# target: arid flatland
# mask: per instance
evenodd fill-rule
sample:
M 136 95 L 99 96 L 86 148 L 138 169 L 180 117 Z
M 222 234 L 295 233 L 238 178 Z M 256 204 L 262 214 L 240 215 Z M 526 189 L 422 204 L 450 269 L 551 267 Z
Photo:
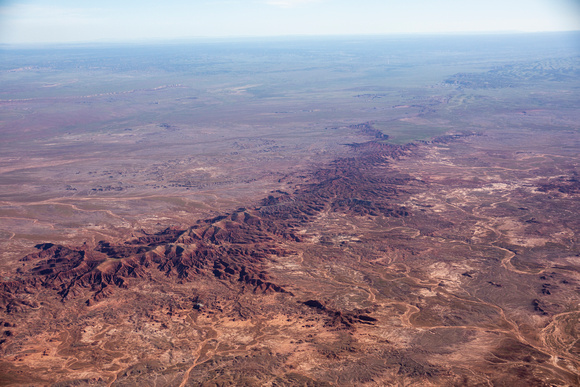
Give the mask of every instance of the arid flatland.
M 572 386 L 580 384 L 580 160 L 579 57 L 569 45 L 540 40 L 541 51 L 517 35 L 501 43 L 485 37 L 471 38 L 490 51 L 472 49 L 472 41 L 358 41 L 200 46 L 119 51 L 93 48 L 59 52 L 56 60 L 47 52 L 6 52 L 0 105 L 3 117 L 0 168 L 0 334 L 0 385 L 189 386 Z

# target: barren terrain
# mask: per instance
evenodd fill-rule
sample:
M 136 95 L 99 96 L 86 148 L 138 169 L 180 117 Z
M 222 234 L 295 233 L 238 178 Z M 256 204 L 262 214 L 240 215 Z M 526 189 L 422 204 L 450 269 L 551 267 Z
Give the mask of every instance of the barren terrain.
M 4 85 L 0 105 L 3 117 L 0 169 L 0 333 L 0 385 L 194 386 L 253 385 L 282 386 L 451 386 L 572 386 L 580 384 L 580 155 L 578 59 L 557 45 L 532 56 L 526 46 L 515 52 L 508 46 L 474 65 L 476 55 L 461 46 L 446 46 L 455 56 L 437 46 L 427 60 L 409 48 L 374 42 L 367 49 L 346 42 L 340 55 L 320 48 L 296 48 L 274 54 L 202 51 L 193 64 L 176 55 L 161 69 L 139 56 L 139 67 L 115 53 L 99 62 L 86 53 L 69 62 L 49 61 L 45 53 L 33 58 L 37 67 L 29 68 L 30 54 L 11 53 L 3 66 Z M 254 61 L 265 63 L 256 74 Z

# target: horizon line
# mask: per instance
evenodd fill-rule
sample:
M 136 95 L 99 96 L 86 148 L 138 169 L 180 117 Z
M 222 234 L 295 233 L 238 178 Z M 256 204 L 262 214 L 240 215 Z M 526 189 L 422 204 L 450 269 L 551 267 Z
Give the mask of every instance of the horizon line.
M 200 42 L 225 41 L 253 40 L 300 39 L 318 38 L 322 39 L 335 38 L 376 38 L 399 37 L 420 37 L 443 36 L 512 35 L 562 34 L 580 33 L 580 29 L 569 30 L 529 31 L 511 30 L 465 31 L 412 32 L 388 33 L 331 34 L 294 34 L 272 35 L 240 35 L 218 36 L 162 37 L 138 38 L 132 39 L 112 40 L 108 39 L 96 40 L 33 42 L 22 42 L 16 43 L 0 42 L 0 48 L 16 48 L 20 47 L 27 48 L 44 46 L 48 47 L 61 46 L 104 45 L 124 45 L 131 44 L 146 45 L 150 44 Z

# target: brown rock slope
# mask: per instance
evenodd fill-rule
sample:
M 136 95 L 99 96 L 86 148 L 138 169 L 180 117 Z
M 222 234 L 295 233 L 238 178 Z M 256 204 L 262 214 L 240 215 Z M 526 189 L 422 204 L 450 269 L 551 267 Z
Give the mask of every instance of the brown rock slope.
M 19 270 L 20 276 L 17 281 L 3 284 L 6 308 L 10 308 L 11 296 L 24 288 L 37 287 L 54 289 L 64 299 L 79 294 L 78 289 L 91 289 L 93 302 L 107 295 L 107 286 L 125 288 L 127 278 L 147 278 L 149 270 L 156 270 L 179 280 L 192 280 L 199 275 L 214 276 L 218 279 L 238 283 L 257 292 L 286 292 L 283 288 L 272 282 L 263 267 L 265 260 L 272 256 L 282 257 L 292 253 L 283 246 L 285 241 L 302 241 L 296 230 L 324 211 L 340 212 L 347 214 L 397 217 L 409 215 L 406 209 L 392 206 L 388 199 L 397 195 L 397 186 L 407 182 L 407 176 L 388 177 L 374 176 L 364 172 L 379 165 L 386 165 L 388 160 L 409 153 L 410 147 L 377 144 L 366 146 L 363 157 L 336 160 L 328 167 L 315 172 L 311 183 L 305 185 L 292 194 L 281 192 L 263 199 L 260 206 L 252 209 L 241 208 L 229 214 L 201 221 L 186 230 L 168 229 L 158 234 L 143 236 L 116 246 L 102 240 L 95 248 L 61 246 L 48 243 L 37 245 L 38 252 L 22 258 L 29 270 Z

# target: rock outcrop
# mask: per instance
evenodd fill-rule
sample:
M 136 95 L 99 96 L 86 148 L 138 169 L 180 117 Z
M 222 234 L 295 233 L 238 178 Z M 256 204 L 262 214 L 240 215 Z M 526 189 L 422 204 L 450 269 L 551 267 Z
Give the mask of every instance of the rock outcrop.
M 287 292 L 265 269 L 265 264 L 271 257 L 283 257 L 294 253 L 286 247 L 288 242 L 300 242 L 303 237 L 298 231 L 324 211 L 337 212 L 357 216 L 405 217 L 410 215 L 408 209 L 391 205 L 390 199 L 398 195 L 399 187 L 409 181 L 408 176 L 385 176 L 379 172 L 391 159 L 401 157 L 412 152 L 413 146 L 398 146 L 374 141 L 356 147 L 357 157 L 339 159 L 325 167 L 313 172 L 309 181 L 298 187 L 293 194 L 276 190 L 252 209 L 240 208 L 230 213 L 199 221 L 187 229 L 168 228 L 157 234 L 145 234 L 122 243 L 99 242 L 95 247 L 71 247 L 48 243 L 37 245 L 38 251 L 23 258 L 30 268 L 20 271 L 18 279 L 1 284 L 0 304 L 3 308 L 14 310 L 27 306 L 14 295 L 26 289 L 45 288 L 55 290 L 63 300 L 82 294 L 88 289 L 91 293 L 88 303 L 98 301 L 111 294 L 113 288 L 126 288 L 130 279 L 147 278 L 154 269 L 180 281 L 190 281 L 199 276 L 207 276 L 236 284 L 244 289 L 262 293 Z M 372 321 L 334 311 L 331 320 L 349 326 L 355 321 Z M 369 123 L 354 128 L 381 139 Z

